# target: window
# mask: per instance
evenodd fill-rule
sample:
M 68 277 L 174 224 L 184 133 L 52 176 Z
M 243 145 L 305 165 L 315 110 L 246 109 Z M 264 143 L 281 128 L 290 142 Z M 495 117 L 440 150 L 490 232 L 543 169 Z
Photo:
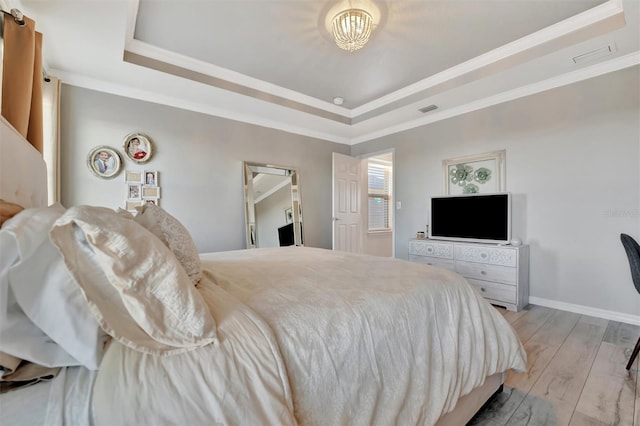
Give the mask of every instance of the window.
M 377 161 L 370 159 L 368 163 L 368 231 L 387 231 L 391 229 L 391 211 L 390 209 L 392 184 L 391 179 L 391 163 L 386 161 Z

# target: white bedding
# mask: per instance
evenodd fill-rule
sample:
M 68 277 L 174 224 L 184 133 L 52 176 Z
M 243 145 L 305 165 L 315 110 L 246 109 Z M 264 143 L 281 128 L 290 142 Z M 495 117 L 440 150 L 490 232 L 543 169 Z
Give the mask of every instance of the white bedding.
M 92 387 L 97 373 L 82 367 L 64 367 L 54 379 L 11 391 L 0 395 L 0 409 L 1 417 L 0 424 L 7 426 L 43 425 L 47 426 L 72 425 L 90 426 L 94 424 L 91 409 L 91 403 Z
M 453 409 L 458 398 L 481 384 L 486 376 L 510 369 L 525 370 L 525 352 L 508 323 L 458 274 L 411 262 L 335 252 L 321 249 L 292 247 L 286 248 L 245 250 L 202 255 L 203 276 L 199 289 L 218 325 L 218 343 L 177 355 L 161 357 L 139 353 L 114 341 L 106 354 L 97 376 L 94 393 L 94 415 L 98 424 L 296 424 L 313 425 L 367 424 L 434 424 L 441 415 Z

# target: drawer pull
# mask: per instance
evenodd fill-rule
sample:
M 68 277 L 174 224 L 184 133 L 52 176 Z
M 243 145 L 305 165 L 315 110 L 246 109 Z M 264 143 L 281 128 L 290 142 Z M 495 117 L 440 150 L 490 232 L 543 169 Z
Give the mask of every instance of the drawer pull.
M 486 275 L 487 274 L 486 271 L 482 270 L 481 273 L 481 275 Z
M 485 292 L 486 291 L 485 288 L 482 287 L 480 288 L 481 292 Z
M 484 258 L 488 257 L 487 256 L 487 253 L 481 253 L 481 257 Z

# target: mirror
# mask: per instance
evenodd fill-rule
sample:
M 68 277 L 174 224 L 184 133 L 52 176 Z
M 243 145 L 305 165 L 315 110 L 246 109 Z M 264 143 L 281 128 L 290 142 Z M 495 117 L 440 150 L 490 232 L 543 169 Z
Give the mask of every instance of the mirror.
M 247 243 L 247 248 L 288 246 L 292 245 L 303 246 L 302 212 L 299 177 L 295 168 L 245 162 L 244 167 L 245 211 Z

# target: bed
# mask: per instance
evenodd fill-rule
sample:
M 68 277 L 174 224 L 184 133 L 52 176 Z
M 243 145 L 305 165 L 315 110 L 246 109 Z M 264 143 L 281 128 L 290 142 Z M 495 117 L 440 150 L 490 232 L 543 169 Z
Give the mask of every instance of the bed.
M 76 311 L 70 325 L 84 315 L 87 330 L 79 330 L 73 340 L 40 318 L 32 319 L 50 342 L 73 354 L 54 380 L 0 395 L 0 407 L 4 409 L 17 400 L 35 399 L 42 419 L 57 409 L 58 414 L 49 423 L 142 424 L 316 425 L 359 424 L 465 424 L 501 386 L 509 369 L 524 371 L 527 355 L 508 323 L 459 274 L 421 264 L 307 247 L 287 247 L 198 254 L 186 230 L 176 219 L 158 207 L 145 206 L 135 218 L 126 212 L 91 206 L 47 206 L 42 159 L 3 122 L 0 198 L 26 208 L 3 225 L 0 235 L 10 234 L 19 247 L 17 256 L 30 282 L 47 281 L 42 291 L 48 291 L 52 273 L 34 279 L 40 264 L 51 258 Z M 14 424 L 24 423 L 29 411 L 16 409 L 10 418 Z M 39 254 L 36 262 L 24 254 L 31 251 Z M 24 248 L 40 240 L 37 250 Z

